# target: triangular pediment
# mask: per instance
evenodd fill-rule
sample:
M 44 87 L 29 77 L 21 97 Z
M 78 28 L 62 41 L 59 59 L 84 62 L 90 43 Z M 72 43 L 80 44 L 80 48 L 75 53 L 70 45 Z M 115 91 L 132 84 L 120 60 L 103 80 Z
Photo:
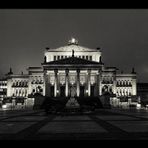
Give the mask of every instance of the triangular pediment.
M 68 65 L 66 64 L 70 65 L 68 64 L 73 65 L 99 65 L 104 63 L 94 62 L 96 61 L 90 61 L 88 60 L 75 57 L 68 57 L 70 58 L 62 59 L 58 60 L 45 63 L 42 63 L 42 65 L 55 65 L 53 64 L 58 65 L 65 65 L 63 64 Z

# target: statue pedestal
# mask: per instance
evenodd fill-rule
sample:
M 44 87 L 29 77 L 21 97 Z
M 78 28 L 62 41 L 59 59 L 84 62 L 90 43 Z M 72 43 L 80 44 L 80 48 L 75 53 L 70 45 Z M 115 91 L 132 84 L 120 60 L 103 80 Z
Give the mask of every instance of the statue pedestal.
M 71 97 L 68 101 L 66 105 L 66 108 L 79 108 L 80 106 L 76 99 L 73 97 Z

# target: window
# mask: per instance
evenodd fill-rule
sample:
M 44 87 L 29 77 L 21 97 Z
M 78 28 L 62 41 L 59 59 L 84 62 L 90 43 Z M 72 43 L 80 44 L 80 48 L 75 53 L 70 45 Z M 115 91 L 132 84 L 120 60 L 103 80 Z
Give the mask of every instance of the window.
M 54 56 L 54 62 L 56 60 L 56 56 Z
M 63 56 L 61 56 L 61 59 L 63 59 Z
M 60 56 L 58 56 L 58 61 L 60 58 Z
M 83 59 L 86 57 L 82 56 Z
M 90 56 L 90 60 L 92 61 L 92 56 Z
M 86 60 L 88 60 L 88 56 L 86 56 Z

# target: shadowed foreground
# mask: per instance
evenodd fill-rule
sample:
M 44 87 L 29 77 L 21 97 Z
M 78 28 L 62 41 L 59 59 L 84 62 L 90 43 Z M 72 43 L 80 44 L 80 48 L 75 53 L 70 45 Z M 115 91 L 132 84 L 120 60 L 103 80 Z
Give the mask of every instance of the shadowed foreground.
M 0 139 L 3 140 L 79 140 L 83 139 L 88 140 L 117 139 L 125 140 L 138 139 L 148 139 L 148 112 L 146 111 L 127 110 L 103 109 L 98 109 L 95 113 L 75 114 L 64 115 L 54 114 L 45 115 L 45 114 L 42 110 L 38 111 L 0 111 Z

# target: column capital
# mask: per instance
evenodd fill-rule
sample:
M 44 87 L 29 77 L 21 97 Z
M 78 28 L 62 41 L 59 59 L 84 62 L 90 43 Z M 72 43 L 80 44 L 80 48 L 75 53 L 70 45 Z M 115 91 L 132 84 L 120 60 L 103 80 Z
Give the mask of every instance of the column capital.
M 80 73 L 80 69 L 77 69 L 77 73 Z
M 69 70 L 70 69 L 65 69 L 66 76 L 67 74 L 68 76 Z
M 97 74 L 101 74 L 101 70 L 99 70 L 101 69 L 97 70 Z
M 91 69 L 89 69 L 87 71 L 89 75 L 91 73 Z
M 57 75 L 58 72 L 58 69 L 54 69 L 54 71 Z

